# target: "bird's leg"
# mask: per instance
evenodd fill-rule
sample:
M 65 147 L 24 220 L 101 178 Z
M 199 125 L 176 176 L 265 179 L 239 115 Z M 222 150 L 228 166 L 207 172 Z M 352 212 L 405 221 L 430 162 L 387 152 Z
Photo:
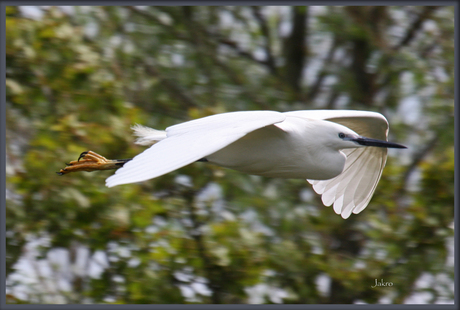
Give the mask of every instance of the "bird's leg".
M 120 159 L 110 160 L 92 151 L 88 151 L 80 154 L 78 160 L 69 162 L 66 167 L 57 172 L 58 175 L 63 175 L 72 172 L 85 171 L 89 172 L 97 170 L 106 170 L 117 169 L 123 166 L 127 162 L 132 159 Z

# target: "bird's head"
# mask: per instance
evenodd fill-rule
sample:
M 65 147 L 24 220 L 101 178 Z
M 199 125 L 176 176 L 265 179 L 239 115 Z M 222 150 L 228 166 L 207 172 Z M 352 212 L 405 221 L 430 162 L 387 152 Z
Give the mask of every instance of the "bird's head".
M 406 148 L 405 146 L 395 143 L 382 140 L 365 137 L 358 134 L 352 130 L 345 126 L 331 122 L 327 122 L 329 123 L 326 127 L 327 145 L 337 150 L 351 148 L 356 148 L 372 146 L 376 147 L 397 148 Z

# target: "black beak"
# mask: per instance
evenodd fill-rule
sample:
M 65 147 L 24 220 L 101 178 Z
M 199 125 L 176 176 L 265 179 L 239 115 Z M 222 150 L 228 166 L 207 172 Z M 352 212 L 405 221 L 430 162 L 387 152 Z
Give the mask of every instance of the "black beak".
M 355 139 L 350 139 L 361 145 L 368 146 L 380 147 L 393 148 L 406 148 L 408 147 L 399 144 L 381 140 L 364 137 L 359 137 Z

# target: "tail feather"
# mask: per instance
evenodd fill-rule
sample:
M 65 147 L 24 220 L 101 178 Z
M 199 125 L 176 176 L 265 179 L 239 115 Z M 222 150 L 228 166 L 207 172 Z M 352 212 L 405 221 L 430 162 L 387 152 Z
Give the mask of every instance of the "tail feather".
M 131 127 L 134 132 L 134 135 L 138 137 L 135 143 L 141 145 L 151 145 L 156 143 L 157 142 L 166 138 L 166 132 L 137 124 Z

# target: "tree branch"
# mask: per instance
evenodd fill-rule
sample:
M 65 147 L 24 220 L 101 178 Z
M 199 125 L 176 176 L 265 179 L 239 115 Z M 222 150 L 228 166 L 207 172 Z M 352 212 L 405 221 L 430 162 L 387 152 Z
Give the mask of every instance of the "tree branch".
M 402 184 L 400 194 L 405 191 L 405 187 L 409 178 L 411 175 L 426 156 L 430 155 L 429 154 L 435 147 L 439 138 L 439 134 L 436 134 L 419 152 L 415 154 L 410 165 L 407 167 L 403 174 L 402 180 Z
M 276 76 L 277 72 L 271 46 L 272 45 L 270 32 L 267 24 L 265 19 L 262 15 L 260 9 L 260 7 L 254 6 L 251 7 L 253 14 L 258 22 L 261 31 L 265 38 L 265 44 L 264 48 L 267 55 L 267 59 L 266 64 L 268 67 L 271 73 L 272 74 Z
M 159 79 L 161 83 L 172 97 L 181 102 L 185 108 L 192 108 L 199 107 L 198 103 L 195 103 L 193 99 L 186 95 L 184 90 L 177 84 L 172 80 L 164 77 L 159 73 L 155 67 L 149 64 L 145 63 L 143 65 L 147 73 Z
M 197 27 L 196 23 L 193 18 L 193 7 L 187 6 L 182 7 L 183 19 L 186 26 L 188 30 L 189 40 L 194 48 L 196 55 L 196 60 L 198 63 L 197 69 L 203 71 L 209 81 L 206 83 L 207 89 L 208 87 L 207 95 L 209 98 L 207 103 L 213 105 L 216 103 L 217 99 L 215 95 L 216 93 L 216 84 L 212 68 L 208 60 L 208 57 L 203 57 L 204 55 L 215 54 L 215 49 L 210 44 L 206 44 L 205 40 L 202 36 L 202 32 L 200 31 L 196 32 L 195 30 Z
M 199 255 L 203 262 L 203 268 L 205 272 L 206 277 L 209 281 L 209 286 L 212 291 L 211 299 L 213 304 L 219 304 L 223 303 L 221 291 L 221 287 L 218 280 L 220 278 L 216 270 L 217 266 L 213 264 L 210 258 L 206 252 L 206 249 L 204 243 L 203 236 L 200 231 L 201 223 L 198 219 L 196 214 L 194 205 L 193 205 L 195 190 L 188 190 L 184 195 L 186 200 L 188 209 L 190 213 L 190 218 L 193 224 L 192 231 L 188 233 L 194 240 L 197 246 Z
M 176 38 L 184 40 L 188 40 L 187 36 L 183 34 L 176 30 L 177 28 L 167 24 L 162 21 L 154 15 L 151 14 L 143 10 L 141 10 L 133 6 L 125 6 L 125 8 L 134 13 L 138 15 L 143 17 L 148 20 L 153 21 L 163 27 L 167 28 L 168 32 L 174 35 Z
M 299 92 L 301 88 L 302 75 L 305 61 L 305 56 L 306 54 L 305 49 L 307 22 L 307 13 L 308 7 L 298 7 L 292 6 L 293 20 L 293 24 L 291 33 L 284 43 L 284 57 L 286 61 L 285 67 L 284 76 L 288 83 L 297 92 Z
M 335 105 L 339 97 L 340 93 L 335 86 L 332 91 L 330 96 L 329 97 L 327 104 L 326 109 L 335 109 Z
M 259 98 L 252 92 L 248 89 L 247 85 L 248 85 L 247 81 L 244 80 L 244 77 L 233 70 L 228 66 L 224 63 L 220 61 L 217 57 L 212 57 L 212 59 L 217 66 L 221 67 L 221 68 L 226 75 L 231 79 L 233 83 L 238 85 L 242 87 L 244 95 L 248 97 L 249 99 L 260 107 L 264 109 L 270 109 L 270 106 L 268 105 Z
M 419 14 L 417 18 L 408 29 L 408 30 L 402 40 L 396 45 L 392 48 L 395 52 L 396 51 L 405 46 L 409 44 L 414 38 L 416 34 L 420 29 L 424 21 L 429 18 L 434 11 L 439 7 L 435 6 L 428 6 L 423 8 L 421 13 Z
M 338 46 L 338 41 L 336 37 L 334 36 L 333 42 L 323 63 L 322 69 L 317 78 L 314 84 L 312 85 L 307 93 L 306 98 L 307 101 L 312 101 L 315 99 L 319 92 L 324 81 L 328 74 L 330 65 L 333 61 L 333 57 L 336 50 Z
M 208 45 L 213 45 L 220 44 L 228 47 L 234 51 L 240 56 L 257 64 L 262 65 L 268 68 L 271 73 L 273 73 L 274 65 L 274 60 L 272 59 L 273 64 L 270 64 L 269 60 L 265 61 L 256 59 L 250 52 L 244 50 L 234 41 L 222 36 L 222 35 L 210 32 L 197 23 L 194 23 L 194 30 L 200 32 L 202 38 L 208 39 L 202 43 Z M 173 27 L 165 23 L 160 20 L 155 16 L 137 8 L 130 6 L 125 7 L 132 12 L 135 13 L 164 27 L 172 34 L 178 39 L 193 43 L 193 37 L 184 34 L 179 32 Z M 279 78 L 279 75 L 275 75 L 282 83 L 284 80 Z

